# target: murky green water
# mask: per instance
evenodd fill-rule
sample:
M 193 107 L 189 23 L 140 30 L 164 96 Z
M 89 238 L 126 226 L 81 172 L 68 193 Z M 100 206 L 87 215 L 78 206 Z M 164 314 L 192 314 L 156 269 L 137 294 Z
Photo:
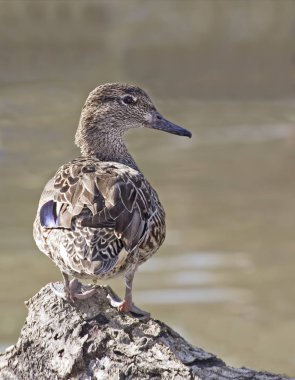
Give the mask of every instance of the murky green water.
M 138 305 L 151 311 L 154 317 L 164 320 L 195 344 L 217 354 L 233 365 L 243 365 L 295 375 L 295 359 L 294 252 L 295 178 L 293 174 L 295 161 L 295 100 L 237 100 L 233 99 L 203 100 L 196 96 L 185 96 L 184 90 L 171 92 L 171 85 L 165 81 L 154 86 L 152 78 L 138 77 L 138 67 L 133 73 L 131 68 L 136 66 L 136 61 L 129 62 L 127 53 L 137 46 L 138 37 L 131 35 L 132 23 L 125 32 L 124 47 L 117 36 L 121 30 L 111 17 L 116 11 L 101 3 L 105 13 L 101 16 L 107 26 L 120 29 L 112 30 L 112 45 L 107 46 L 102 42 L 103 59 L 98 48 L 72 40 L 67 28 L 60 41 L 47 39 L 42 30 L 39 45 L 27 42 L 38 39 L 38 28 L 28 22 L 21 43 L 11 46 L 2 42 L 5 59 L 1 61 L 0 124 L 0 199 L 1 203 L 0 226 L 0 343 L 4 346 L 15 341 L 26 315 L 24 302 L 48 282 L 61 279 L 53 263 L 36 250 L 32 237 L 32 225 L 40 193 L 46 181 L 61 164 L 78 155 L 73 139 L 81 107 L 89 91 L 98 84 L 110 80 L 136 81 L 151 92 L 158 108 L 167 118 L 191 130 L 194 136 L 191 140 L 148 130 L 131 131 L 127 137 L 128 145 L 141 169 L 156 189 L 167 212 L 168 236 L 162 249 L 139 270 L 135 282 L 135 299 Z M 146 6 L 137 12 L 146 22 L 154 17 Z M 24 20 L 30 20 L 33 8 L 42 16 L 45 10 L 36 6 L 26 11 Z M 155 43 L 152 39 L 144 42 L 141 48 L 148 54 Z M 119 291 L 123 291 L 123 281 L 119 279 L 110 283 Z M 56 20 L 55 7 L 47 5 L 52 18 Z M 6 12 L 16 18 L 19 10 L 15 4 L 15 9 Z M 74 16 L 78 22 L 81 9 L 76 7 Z M 18 41 L 16 37 L 10 31 L 12 41 Z M 162 36 L 163 45 L 170 39 Z M 167 6 L 173 18 L 176 13 Z M 95 31 L 94 23 L 87 26 Z

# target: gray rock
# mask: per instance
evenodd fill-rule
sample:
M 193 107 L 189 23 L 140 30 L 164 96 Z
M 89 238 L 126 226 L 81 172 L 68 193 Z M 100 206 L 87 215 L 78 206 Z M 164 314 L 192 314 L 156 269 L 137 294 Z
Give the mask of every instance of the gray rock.
M 236 369 L 228 366 L 214 355 L 192 345 L 186 341 L 168 326 L 161 322 L 151 318 L 139 319 L 135 316 L 121 314 L 114 308 L 110 306 L 107 296 L 111 290 L 107 287 L 98 287 L 95 295 L 88 300 L 78 301 L 73 305 L 55 296 L 48 284 L 26 303 L 28 310 L 28 315 L 17 342 L 13 347 L 9 347 L 5 354 L 0 355 L 0 380 L 31 380 L 42 379 L 59 380 L 63 379 L 78 380 L 91 380 L 164 379 L 170 380 L 195 379 L 243 379 L 272 380 L 287 379 L 285 377 L 264 372 L 258 372 L 245 368 Z

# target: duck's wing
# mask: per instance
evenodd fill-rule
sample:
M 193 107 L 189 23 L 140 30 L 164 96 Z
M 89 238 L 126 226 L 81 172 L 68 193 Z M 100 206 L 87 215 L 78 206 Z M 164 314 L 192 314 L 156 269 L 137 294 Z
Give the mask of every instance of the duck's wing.
M 81 225 L 89 227 L 98 228 L 105 223 L 109 223 L 114 225 L 114 231 L 119 240 L 121 239 L 128 253 L 137 247 L 144 232 L 149 218 L 149 214 L 151 199 L 149 188 L 141 174 L 134 175 L 134 170 L 131 175 L 127 171 L 114 177 L 107 182 L 98 180 L 98 188 L 102 189 L 102 193 L 105 200 L 105 207 L 97 212 L 92 216 L 83 220 Z
M 103 172 L 97 166 L 86 164 L 82 162 L 73 161 L 61 167 L 54 176 L 47 184 L 42 194 L 40 202 L 40 222 L 43 227 L 50 228 L 62 228 L 71 229 L 71 226 L 73 217 L 80 215 L 85 205 L 93 215 L 105 207 L 105 202 L 101 193 L 97 187 L 96 182 L 98 176 L 105 176 Z M 114 227 L 107 223 L 101 227 Z
M 39 213 L 41 225 L 46 228 L 66 228 L 70 229 L 73 217 L 81 215 L 81 223 L 82 227 L 103 228 L 111 228 L 118 239 L 122 241 L 128 253 L 137 246 L 145 230 L 151 201 L 149 187 L 140 173 L 123 165 L 107 165 L 107 163 L 85 164 L 74 161 L 61 167 L 53 178 L 46 186 Z M 83 211 L 86 207 L 89 211 L 88 216 Z

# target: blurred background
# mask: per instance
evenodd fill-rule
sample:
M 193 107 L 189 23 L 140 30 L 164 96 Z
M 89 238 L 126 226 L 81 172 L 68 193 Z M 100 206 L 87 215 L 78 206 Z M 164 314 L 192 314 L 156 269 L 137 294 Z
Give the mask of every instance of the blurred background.
M 135 301 L 140 307 L 150 310 L 153 316 L 166 322 L 196 345 L 216 354 L 231 365 L 251 367 L 295 375 L 295 315 L 294 290 L 295 240 L 294 229 L 295 207 L 295 43 L 295 2 L 291 0 L 145 1 L 0 0 L 0 197 L 1 203 L 0 226 L 0 345 L 2 349 L 16 341 L 26 315 L 24 302 L 48 282 L 60 280 L 60 274 L 52 262 L 36 249 L 32 236 L 32 226 L 39 197 L 45 183 L 58 167 L 79 154 L 72 141 L 82 106 L 90 90 L 105 82 L 131 82 L 143 87 L 151 96 L 160 112 L 169 119 L 194 132 L 191 140 L 150 130 L 132 131 L 127 138 L 127 143 L 139 166 L 156 189 L 167 212 L 167 239 L 160 251 L 140 269 L 135 280 Z M 110 283 L 119 293 L 123 293 L 123 278 Z

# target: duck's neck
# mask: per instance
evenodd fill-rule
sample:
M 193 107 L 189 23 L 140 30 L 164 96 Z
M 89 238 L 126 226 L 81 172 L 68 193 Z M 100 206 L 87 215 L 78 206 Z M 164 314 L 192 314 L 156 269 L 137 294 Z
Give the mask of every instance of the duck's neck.
M 81 152 L 83 156 L 94 156 L 98 159 L 102 161 L 116 162 L 121 163 L 130 167 L 138 171 L 140 171 L 136 163 L 131 155 L 128 151 L 122 137 L 105 135 L 106 136 L 100 136 L 98 143 L 94 145 L 93 143 L 85 145 L 81 148 Z

